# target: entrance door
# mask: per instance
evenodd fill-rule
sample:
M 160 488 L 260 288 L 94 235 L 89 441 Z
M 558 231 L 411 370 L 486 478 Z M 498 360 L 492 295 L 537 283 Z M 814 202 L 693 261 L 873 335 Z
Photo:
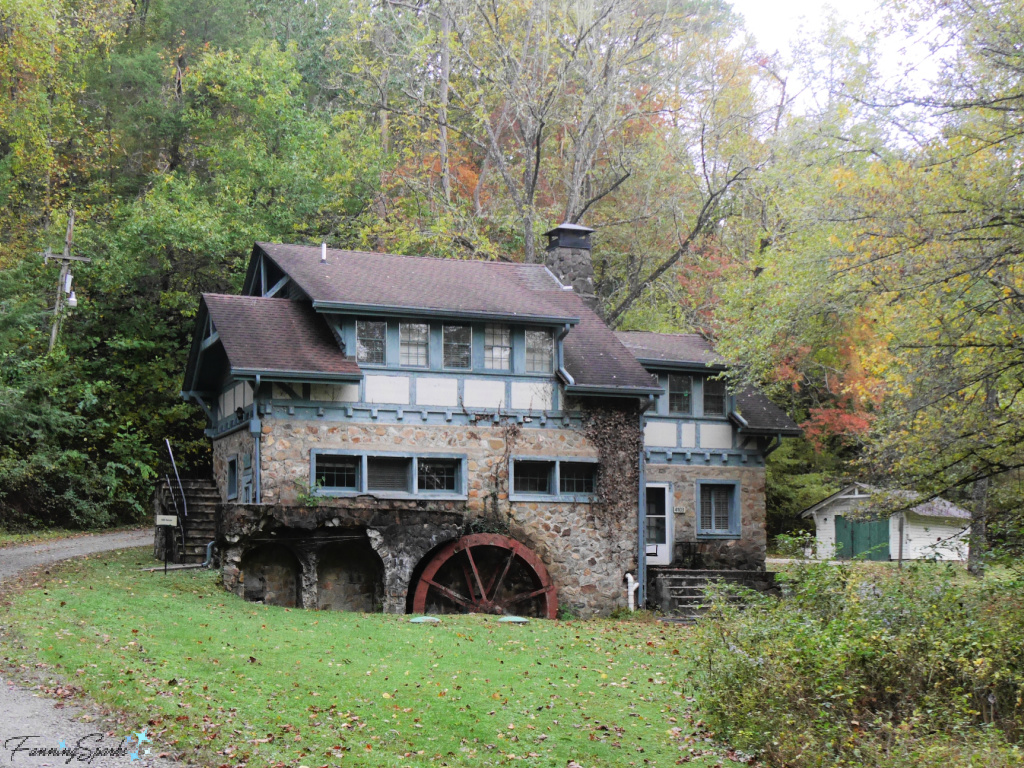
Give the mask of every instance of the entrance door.
M 888 561 L 890 557 L 889 536 L 889 519 L 869 520 L 849 520 L 839 514 L 835 518 L 835 530 L 838 559 L 847 559 L 858 556 L 863 559 L 877 561 Z
M 651 565 L 670 565 L 672 558 L 673 526 L 673 511 L 671 501 L 670 488 L 669 484 L 647 484 L 646 489 L 646 506 L 645 549 L 647 563 Z

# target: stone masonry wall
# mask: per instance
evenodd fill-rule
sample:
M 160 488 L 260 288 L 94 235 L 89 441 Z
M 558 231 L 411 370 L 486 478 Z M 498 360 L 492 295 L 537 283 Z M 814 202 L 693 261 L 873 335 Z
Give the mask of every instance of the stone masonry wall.
M 738 481 L 740 486 L 741 535 L 739 539 L 701 539 L 697 545 L 699 560 L 694 566 L 703 568 L 722 569 L 763 570 L 765 566 L 766 544 L 765 473 L 763 467 L 722 467 L 690 465 L 647 464 L 646 469 L 646 482 L 669 482 L 673 484 L 674 509 L 674 537 L 676 542 L 696 542 L 697 517 L 696 480 L 717 480 Z
M 559 604 L 583 616 L 607 613 L 625 603 L 623 574 L 636 567 L 637 474 L 622 476 L 622 468 L 636 466 L 636 447 L 626 440 L 622 450 L 626 458 L 622 462 L 609 444 L 602 449 L 581 430 L 532 428 L 511 423 L 441 426 L 409 424 L 353 424 L 287 419 L 264 417 L 261 451 L 263 503 L 293 506 L 309 490 L 311 449 L 339 449 L 404 453 L 444 452 L 467 455 L 468 498 L 464 503 L 463 531 L 474 519 L 509 530 L 509 534 L 532 549 L 543 560 L 558 590 Z M 508 496 L 508 461 L 510 456 L 602 458 L 598 484 L 613 488 L 614 505 L 538 501 L 510 502 Z M 388 553 L 400 543 L 400 537 L 392 537 L 379 548 L 387 576 L 385 610 L 396 611 L 416 561 L 395 553 L 403 562 L 398 570 L 389 566 Z M 323 508 L 350 509 L 355 499 L 325 497 L 320 504 Z M 425 499 L 409 502 L 426 510 L 446 504 Z M 633 408 L 630 422 L 640 423 Z M 604 477 L 605 466 L 612 470 Z
M 222 501 L 227 502 L 227 465 L 231 457 L 237 454 L 239 458 L 237 470 L 238 474 L 238 488 L 241 493 L 242 475 L 242 466 L 241 455 L 247 453 L 253 456 L 255 443 L 254 438 L 247 427 L 213 441 L 213 474 L 215 482 L 220 493 Z

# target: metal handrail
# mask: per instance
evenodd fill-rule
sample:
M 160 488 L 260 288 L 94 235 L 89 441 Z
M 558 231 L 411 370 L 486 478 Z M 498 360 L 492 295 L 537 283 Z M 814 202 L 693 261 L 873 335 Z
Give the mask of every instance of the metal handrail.
M 176 478 L 179 490 L 182 500 L 182 515 L 178 517 L 180 535 L 182 546 L 182 557 L 184 557 L 185 535 L 185 528 L 184 521 L 187 517 L 187 500 L 173 454 L 169 439 L 165 437 L 165 442 Z M 174 500 L 173 488 L 171 491 L 172 500 Z M 177 505 L 175 500 L 175 510 L 177 513 Z M 168 484 L 170 487 L 170 482 L 168 477 Z

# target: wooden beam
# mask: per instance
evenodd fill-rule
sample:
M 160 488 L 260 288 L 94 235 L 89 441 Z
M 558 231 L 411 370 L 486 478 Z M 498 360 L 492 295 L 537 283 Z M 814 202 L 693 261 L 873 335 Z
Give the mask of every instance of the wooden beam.
M 265 293 L 265 297 L 272 297 L 276 294 L 290 281 L 290 277 L 286 275 L 283 277 L 272 287 Z
M 219 341 L 219 332 L 215 331 L 201 343 L 200 352 L 203 352 L 218 341 Z

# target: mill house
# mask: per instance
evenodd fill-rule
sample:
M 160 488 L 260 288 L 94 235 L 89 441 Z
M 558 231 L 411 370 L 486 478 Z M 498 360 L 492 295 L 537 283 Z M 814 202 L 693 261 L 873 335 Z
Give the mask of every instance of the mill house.
M 179 503 L 174 481 L 157 493 L 158 506 L 189 509 L 167 542 L 181 559 L 202 558 L 208 541 L 215 541 L 225 587 L 248 600 L 309 608 L 397 612 L 491 612 L 543 617 L 602 615 L 627 603 L 627 574 L 639 581 L 639 603 L 679 611 L 690 576 L 743 577 L 753 584 L 765 581 L 765 457 L 797 426 L 757 391 L 730 392 L 721 376 L 725 366 L 701 336 L 612 331 L 595 311 L 590 228 L 565 223 L 549 232 L 544 265 L 429 258 L 266 243 L 255 244 L 241 295 L 202 295 L 182 394 L 205 409 L 213 446 L 213 479 L 188 484 Z

